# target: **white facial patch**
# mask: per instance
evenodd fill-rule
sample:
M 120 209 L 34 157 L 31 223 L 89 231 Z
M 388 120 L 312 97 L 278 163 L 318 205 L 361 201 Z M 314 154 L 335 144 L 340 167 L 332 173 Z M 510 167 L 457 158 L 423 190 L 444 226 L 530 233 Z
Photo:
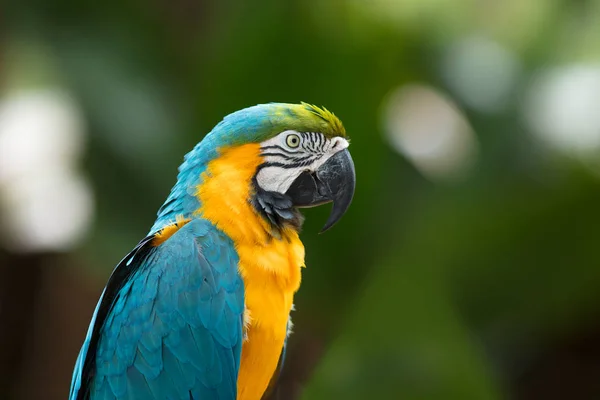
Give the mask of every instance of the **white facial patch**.
M 298 132 L 289 129 L 272 138 L 261 143 L 261 154 L 264 159 L 264 163 L 256 177 L 258 185 L 264 190 L 285 193 L 300 174 L 305 171 L 314 172 L 335 154 L 347 148 L 349 144 L 347 140 L 341 137 L 327 138 L 322 133 L 308 132 Z

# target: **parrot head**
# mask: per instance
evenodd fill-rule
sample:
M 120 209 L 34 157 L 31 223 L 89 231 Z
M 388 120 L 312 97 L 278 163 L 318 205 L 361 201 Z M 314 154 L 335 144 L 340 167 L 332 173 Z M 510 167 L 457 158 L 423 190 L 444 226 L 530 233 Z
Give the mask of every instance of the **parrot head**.
M 275 108 L 260 142 L 260 148 L 263 161 L 257 168 L 253 181 L 255 189 L 253 201 L 257 209 L 274 223 L 295 221 L 297 216 L 287 214 L 285 204 L 292 205 L 292 209 L 311 207 L 333 202 L 332 211 L 321 232 L 328 230 L 344 215 L 352 200 L 355 188 L 355 173 L 353 161 L 348 150 L 349 143 L 343 125 L 337 117 L 326 109 L 303 103 L 299 105 L 280 105 Z
M 215 175 L 232 174 L 225 168 L 210 168 L 211 162 L 225 157 L 230 149 L 249 147 L 255 151 L 252 171 L 248 178 L 250 188 L 247 199 L 254 209 L 275 227 L 291 226 L 297 228 L 302 222 L 302 217 L 298 209 L 333 203 L 331 213 L 321 232 L 328 230 L 345 214 L 353 198 L 355 187 L 355 173 L 353 161 L 348 150 L 349 142 L 341 121 L 332 113 L 326 109 L 304 103 L 299 104 L 269 103 L 243 109 L 226 116 L 187 156 L 180 170 L 178 186 L 183 186 L 184 190 L 173 189 L 170 197 L 159 212 L 159 217 L 166 212 L 172 212 L 174 201 L 183 192 L 189 192 L 185 187 L 196 186 L 199 182 L 189 182 L 190 177 L 206 181 Z M 230 169 L 244 170 L 241 159 L 239 165 L 234 164 Z M 218 188 L 227 187 L 228 181 L 222 180 Z M 204 174 L 198 173 L 197 168 L 204 169 Z M 240 159 L 246 156 L 235 155 Z

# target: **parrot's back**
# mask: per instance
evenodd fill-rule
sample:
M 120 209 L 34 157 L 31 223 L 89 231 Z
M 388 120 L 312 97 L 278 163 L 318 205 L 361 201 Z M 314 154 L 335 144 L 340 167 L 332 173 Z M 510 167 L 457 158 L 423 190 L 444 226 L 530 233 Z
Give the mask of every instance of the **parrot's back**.
M 243 283 L 237 271 L 238 258 L 230 239 L 205 220 L 195 219 L 171 232 L 168 238 L 155 235 L 144 239 L 115 269 L 97 307 L 73 375 L 70 400 L 122 399 L 235 399 L 237 373 L 242 345 Z

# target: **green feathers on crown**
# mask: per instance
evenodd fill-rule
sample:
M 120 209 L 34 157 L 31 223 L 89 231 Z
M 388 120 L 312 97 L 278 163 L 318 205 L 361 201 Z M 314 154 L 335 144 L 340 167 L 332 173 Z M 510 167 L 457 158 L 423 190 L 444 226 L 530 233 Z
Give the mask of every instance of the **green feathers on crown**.
M 331 137 L 337 136 L 346 137 L 346 132 L 344 127 L 342 123 L 338 117 L 333 113 L 328 110 L 324 107 L 320 107 L 303 102 L 300 104 L 308 111 L 316 116 L 322 120 L 326 123 L 325 128 L 327 128 L 320 132 Z
M 331 112 L 325 108 L 302 102 L 301 104 L 275 103 L 260 104 L 237 111 L 225 117 L 206 137 L 197 147 L 199 153 L 204 153 L 203 158 L 210 159 L 214 156 L 213 152 L 218 148 L 227 146 L 261 142 L 271 138 L 280 133 L 287 130 L 294 130 L 300 132 L 316 132 L 321 133 L 330 138 L 338 136 L 346 137 L 346 133 L 341 121 Z
M 285 130 L 295 130 L 301 132 L 319 132 L 330 138 L 338 136 L 346 137 L 346 133 L 342 123 L 334 114 L 325 108 L 303 102 L 299 104 L 273 103 L 261 106 L 266 108 L 271 131 L 266 137 L 271 137 Z

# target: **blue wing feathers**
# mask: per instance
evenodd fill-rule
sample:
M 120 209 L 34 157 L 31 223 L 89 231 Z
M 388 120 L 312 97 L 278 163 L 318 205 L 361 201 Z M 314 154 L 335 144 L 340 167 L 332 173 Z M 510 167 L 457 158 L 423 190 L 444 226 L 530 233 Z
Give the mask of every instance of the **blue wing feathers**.
M 98 390 L 96 394 L 96 398 L 100 400 L 115 400 L 116 398 L 109 385 L 107 381 L 103 380 L 102 384 L 100 385 L 100 389 Z
M 243 283 L 237 271 L 237 255 L 231 241 L 205 220 L 193 220 L 184 226 L 159 247 L 152 247 L 149 241 L 142 242 L 115 270 L 107 287 L 107 295 L 95 312 L 93 323 L 79 358 L 73 378 L 70 400 L 123 399 L 137 399 L 234 400 L 237 392 L 236 384 L 242 343 Z

